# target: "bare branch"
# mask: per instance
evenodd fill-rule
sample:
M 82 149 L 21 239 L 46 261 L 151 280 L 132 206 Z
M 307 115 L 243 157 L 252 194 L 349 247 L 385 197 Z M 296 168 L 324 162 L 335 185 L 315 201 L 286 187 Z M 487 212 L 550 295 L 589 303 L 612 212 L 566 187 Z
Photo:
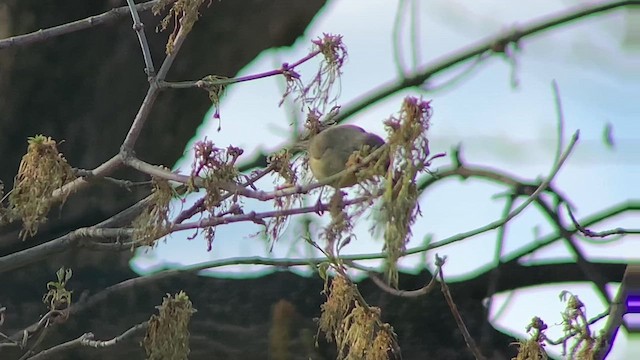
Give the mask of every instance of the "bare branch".
M 392 33 L 392 41 L 393 49 L 394 63 L 396 67 L 397 74 L 403 77 L 407 75 L 409 71 L 406 68 L 403 55 L 402 38 L 402 25 L 405 24 L 403 14 L 404 16 L 405 9 L 408 4 L 408 0 L 399 0 L 398 5 L 394 18 Z
M 68 315 L 67 309 L 63 310 L 55 310 L 55 309 L 48 312 L 36 323 L 21 331 L 22 339 L 21 337 L 20 347 L 26 347 L 28 340 L 35 335 L 36 340 L 25 353 L 21 356 L 20 360 L 28 359 L 34 353 L 34 349 L 42 342 L 48 333 L 50 328 L 55 322 L 51 321 L 59 317 L 65 319 L 66 319 Z
M 29 358 L 31 360 L 40 360 L 51 359 L 64 353 L 68 351 L 81 346 L 82 342 L 93 338 L 93 333 L 85 333 L 78 338 L 55 346 L 51 348 L 45 350 Z
M 414 290 L 404 290 L 396 289 L 390 286 L 383 280 L 378 277 L 377 273 L 371 271 L 367 273 L 372 282 L 376 285 L 382 290 L 390 294 L 395 296 L 409 298 L 413 298 L 423 296 L 429 294 L 435 287 L 440 268 L 436 268 L 436 270 L 431 279 L 426 285 L 421 288 Z
M 160 87 L 158 83 L 164 80 L 188 34 L 184 27 L 181 27 L 173 42 L 173 51 L 166 56 L 155 78 L 150 79 L 150 85 L 148 91 L 128 133 L 121 147 L 120 154 L 121 158 L 126 162 L 133 154 L 134 146 L 150 113 L 154 103 L 159 93 Z
M 89 182 L 93 180 L 98 180 L 111 183 L 119 187 L 121 187 L 130 191 L 132 187 L 143 186 L 149 186 L 153 183 L 150 181 L 145 181 L 135 182 L 128 180 L 123 179 L 119 179 L 112 177 L 107 176 L 99 178 L 94 178 L 93 172 L 82 169 L 78 169 L 74 168 L 73 170 L 75 175 L 78 177 L 84 177 L 84 180 Z
M 507 33 L 494 36 L 488 40 L 484 40 L 448 55 L 433 63 L 422 66 L 413 76 L 401 78 L 382 85 L 368 93 L 366 97 L 344 107 L 343 111 L 338 116 L 337 121 L 340 122 L 371 105 L 380 101 L 406 88 L 420 86 L 435 75 L 452 68 L 456 65 L 474 58 L 487 52 L 500 53 L 499 49 L 504 49 L 508 43 L 517 43 L 523 39 L 555 28 L 592 15 L 613 10 L 617 8 L 640 5 L 640 1 L 620 1 L 608 3 L 602 3 L 591 5 L 580 4 L 574 8 L 551 17 L 547 16 L 519 28 L 515 28 Z
M 462 318 L 462 316 L 459 312 L 448 287 L 444 279 L 442 268 L 444 264 L 444 259 L 439 258 L 436 254 L 436 265 L 439 269 L 439 273 L 441 288 L 443 294 L 460 330 L 463 336 L 468 348 L 477 360 L 481 360 L 486 359 L 480 351 L 473 338 L 470 334 Z
M 427 248 L 433 249 L 469 238 L 488 231 L 498 228 L 518 215 L 544 191 L 551 182 L 562 166 L 572 151 L 578 139 L 579 132 L 576 132 L 573 136 L 566 150 L 562 154 L 559 160 L 552 168 L 550 173 L 547 177 L 527 199 L 518 207 L 511 212 L 508 216 L 476 229 L 461 233 L 445 239 L 429 244 Z
M 62 252 L 72 248 L 82 248 L 111 251 L 123 251 L 139 245 L 136 241 L 124 243 L 120 240 L 130 240 L 134 232 L 133 228 L 109 228 L 89 227 L 78 229 L 58 238 L 36 246 L 7 255 L 0 258 L 0 273 L 8 271 L 28 265 L 41 260 L 53 254 Z M 330 210 L 329 204 L 318 203 L 313 206 L 261 212 L 260 213 L 252 212 L 245 214 L 214 217 L 195 222 L 175 224 L 160 236 L 166 235 L 172 232 L 242 222 L 252 222 L 261 224 L 264 219 L 275 217 L 296 215 Z M 344 201 L 345 207 L 369 201 L 369 197 L 360 197 Z M 115 239 L 118 241 L 111 243 L 98 242 L 90 241 L 96 239 Z M 136 204 L 135 209 L 139 210 L 140 205 Z M 144 199 L 145 204 L 149 201 Z
M 483 329 L 483 335 L 488 334 L 491 327 L 489 319 L 493 304 L 493 295 L 497 292 L 497 288 L 500 277 L 501 269 L 500 264 L 502 261 L 502 257 L 504 246 L 504 242 L 506 237 L 507 221 L 501 226 L 499 227 L 497 233 L 496 246 L 493 261 L 494 266 L 492 271 L 491 269 L 489 284 L 487 288 L 487 303 L 485 309 L 485 323 Z M 507 198 L 503 211 L 503 218 L 506 218 L 512 210 L 517 194 L 513 194 Z
M 74 180 L 66 184 L 52 193 L 52 201 L 60 201 L 69 194 L 76 192 L 89 185 L 88 181 L 81 177 Z M 122 162 L 119 156 L 117 155 L 89 172 L 91 172 L 90 178 L 98 178 L 106 176 L 114 172 L 122 166 Z
M 610 304 L 609 313 L 609 317 L 601 335 L 605 339 L 604 344 L 597 352 L 594 358 L 601 360 L 605 359 L 611 349 L 618 331 L 623 322 L 623 317 L 627 310 L 626 299 L 629 293 L 630 288 L 636 287 L 639 282 L 640 274 L 640 265 L 636 265 L 628 264 L 623 277 L 622 282 L 614 301 Z
M 491 53 L 484 53 L 474 58 L 472 62 L 467 65 L 466 67 L 456 74 L 440 83 L 435 83 L 431 82 L 427 83 L 420 87 L 422 91 L 430 94 L 434 94 L 440 92 L 450 89 L 460 83 L 464 80 L 468 79 L 474 72 L 480 68 L 480 65 L 485 64 L 487 59 L 491 58 Z
M 567 203 L 565 207 L 568 213 L 575 228 L 579 230 L 583 234 L 588 237 L 597 238 L 602 238 L 614 235 L 628 235 L 626 234 L 640 235 L 640 229 L 632 229 L 618 228 L 597 232 L 586 228 L 580 224 L 574 215 L 573 212 Z
M 557 162 L 561 155 L 561 151 L 564 147 L 564 116 L 559 88 L 558 83 L 554 80 L 552 83 L 552 87 L 554 98 L 556 112 L 557 124 L 557 142 L 556 151 L 554 159 L 554 162 Z
M 313 267 L 326 262 L 328 257 L 322 257 L 303 259 L 279 259 L 259 257 L 251 257 L 233 258 L 204 262 L 179 269 L 165 270 L 149 275 L 126 280 L 111 286 L 93 295 L 72 304 L 69 310 L 69 315 L 72 316 L 98 305 L 115 294 L 137 288 L 143 288 L 153 283 L 177 276 L 189 274 L 196 274 L 202 270 L 241 265 L 265 265 L 283 269 L 300 266 Z M 574 264 L 561 264 L 530 266 L 525 266 L 510 262 L 500 265 L 510 275 L 508 284 L 502 284 L 497 291 L 503 291 L 550 281 L 564 282 L 571 281 L 585 281 L 580 272 L 576 272 Z M 340 261 L 347 263 L 352 263 L 359 260 L 384 259 L 387 255 L 383 253 L 363 254 L 340 256 Z M 463 282 L 464 286 L 479 289 L 486 288 L 489 282 L 489 278 L 485 275 Z M 618 278 L 617 270 L 620 266 L 616 264 L 599 264 L 601 273 L 608 273 L 609 278 Z M 10 339 L 18 339 L 22 338 L 23 330 L 12 335 Z M 39 325 L 35 324 L 27 329 L 32 329 Z M 618 271 L 621 277 L 623 271 Z
M 602 296 L 610 303 L 611 299 L 606 289 L 606 285 L 607 283 L 603 277 L 586 258 L 582 250 L 576 245 L 571 233 L 568 231 L 559 215 L 546 202 L 541 199 L 537 199 L 536 201 L 545 214 L 549 217 L 550 221 L 565 241 L 567 245 L 575 255 L 577 265 L 594 284 L 597 288 Z
M 440 170 L 429 179 L 420 184 L 420 189 L 424 190 L 438 181 L 454 176 L 459 176 L 464 179 L 471 178 L 479 178 L 497 182 L 520 190 L 519 194 L 524 195 L 534 186 L 527 183 L 515 176 L 492 169 L 470 166 L 461 164 L 458 166 Z M 585 226 L 591 226 L 602 222 L 606 220 L 627 212 L 640 211 L 640 201 L 634 200 L 629 200 L 613 206 L 584 219 L 579 222 Z M 518 250 L 513 252 L 509 256 L 510 259 L 516 259 L 535 251 L 552 243 L 562 238 L 561 234 L 554 233 L 543 238 L 538 239 L 533 243 L 529 244 Z M 406 251 L 409 254 L 414 254 L 429 250 L 433 244 L 416 247 Z M 567 231 L 573 234 L 579 231 L 577 228 L 572 229 L 568 228 Z M 442 241 L 457 241 L 458 235 Z M 554 189 L 551 194 L 558 195 Z M 562 202 L 568 202 L 562 198 Z
M 130 230 L 124 229 L 107 229 L 85 228 L 80 228 L 54 240 L 14 253 L 0 257 L 0 273 L 6 272 L 15 269 L 28 265 L 46 258 L 51 255 L 62 252 L 75 247 L 85 247 L 88 243 L 80 241 L 91 237 L 108 238 L 121 238 L 130 236 Z
M 97 348 L 101 348 L 105 347 L 112 346 L 122 341 L 132 337 L 138 332 L 147 328 L 149 324 L 145 321 L 132 327 L 120 335 L 110 340 L 100 341 L 89 339 L 84 340 L 81 345 Z
M 144 31 L 144 24 L 140 20 L 135 4 L 133 0 L 126 0 L 130 10 L 133 21 L 133 28 L 136 33 L 140 43 L 146 67 L 145 72 L 150 80 L 155 76 L 155 70 L 149 47 L 147 38 Z
M 23 46 L 45 41 L 52 38 L 70 33 L 87 29 L 97 26 L 107 24 L 112 22 L 129 14 L 130 10 L 127 5 L 122 7 L 113 9 L 100 15 L 88 17 L 88 18 L 42 30 L 40 30 L 28 34 L 20 35 L 0 40 L 0 49 L 8 48 L 16 46 Z M 148 11 L 161 0 L 155 0 L 135 5 L 135 9 L 139 11 Z
M 75 339 L 55 346 L 51 348 L 44 350 L 36 355 L 28 359 L 32 360 L 37 360 L 56 359 L 68 351 L 82 346 L 98 348 L 102 348 L 112 346 L 130 338 L 140 331 L 148 327 L 148 322 L 144 322 L 134 326 L 118 336 L 110 340 L 103 341 L 95 340 L 93 333 L 86 333 Z

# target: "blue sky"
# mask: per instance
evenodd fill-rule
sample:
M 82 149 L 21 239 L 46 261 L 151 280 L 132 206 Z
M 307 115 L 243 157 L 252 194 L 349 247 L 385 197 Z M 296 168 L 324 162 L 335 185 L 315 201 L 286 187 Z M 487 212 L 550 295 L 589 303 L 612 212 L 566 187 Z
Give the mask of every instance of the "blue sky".
M 488 166 L 531 180 L 548 174 L 555 152 L 557 121 L 551 83 L 557 81 L 563 104 L 566 140 L 579 128 L 580 142 L 553 184 L 575 203 L 578 218 L 626 200 L 640 198 L 640 72 L 640 45 L 626 42 L 633 14 L 623 9 L 523 40 L 515 69 L 502 57 L 491 58 L 455 86 L 436 93 L 424 93 L 411 89 L 390 97 L 348 120 L 384 137 L 383 120 L 398 111 L 403 96 L 416 95 L 432 100 L 434 111 L 430 136 L 432 152 L 447 152 L 460 143 L 467 163 Z M 278 68 L 282 62 L 294 62 L 310 50 L 309 40 L 327 33 L 342 34 L 350 55 L 343 71 L 338 104 L 346 105 L 367 91 L 397 76 L 392 40 L 397 1 L 331 1 L 294 47 L 265 52 L 243 70 L 241 76 Z M 579 1 L 546 0 L 509 6 L 498 0 L 438 0 L 415 3 L 414 12 L 417 23 L 420 65 L 445 57 L 451 52 L 534 19 L 576 5 Z M 208 114 L 194 141 L 208 136 L 220 148 L 231 144 L 245 149 L 244 159 L 252 159 L 252 149 L 274 150 L 291 140 L 290 120 L 298 115 L 288 106 L 278 107 L 283 88 L 282 80 L 273 78 L 231 86 L 222 102 L 222 131 Z M 137 271 L 146 272 L 167 264 L 178 266 L 232 257 L 265 256 L 296 258 L 314 254 L 306 247 L 292 242 L 298 226 L 293 219 L 271 254 L 262 238 L 249 236 L 261 230 L 254 224 L 233 224 L 218 228 L 212 251 L 207 253 L 204 239 L 185 240 L 191 233 L 174 234 L 152 251 L 141 251 L 131 264 Z M 429 233 L 436 240 L 481 226 L 500 218 L 505 199 L 493 197 L 507 189 L 483 182 L 450 180 L 432 188 L 421 197 L 422 217 L 417 221 L 409 247 L 420 245 Z M 499 328 L 520 335 L 534 314 L 551 323 L 559 323 L 562 303 L 556 299 L 560 291 L 566 289 L 578 294 L 593 317 L 605 308 L 589 284 L 565 284 L 520 291 L 494 321 Z M 450 280 L 465 278 L 492 261 L 497 237 L 494 231 L 436 250 L 449 258 L 446 267 Z M 510 224 L 504 251 L 505 255 L 535 240 L 534 227 L 543 236 L 553 230 L 537 209 L 530 207 Z M 640 254 L 632 236 L 608 245 L 578 244 L 590 257 L 639 261 Z M 342 253 L 379 252 L 383 243 L 369 234 L 370 223 L 363 219 L 356 229 L 357 238 Z M 239 266 L 216 269 L 210 276 L 258 276 L 270 270 L 260 266 Z M 530 260 L 566 259 L 571 255 L 560 242 L 537 251 Z M 640 345 L 629 345 L 622 333 L 610 359 L 624 358 Z M 403 55 L 406 65 L 411 65 L 410 21 L 405 16 Z M 423 256 L 412 256 L 401 262 L 406 271 L 425 267 Z M 620 226 L 637 227 L 629 216 L 622 216 L 594 230 Z M 190 143 L 176 168 L 188 173 L 192 157 Z M 613 126 L 614 148 L 607 147 L 602 140 L 603 128 L 609 123 Z M 258 211 L 271 209 L 271 205 L 245 200 L 245 208 Z M 435 79 L 435 83 L 442 83 L 464 70 L 465 65 Z M 433 163 L 433 170 L 450 165 L 449 157 Z M 551 326 L 550 336 L 561 335 L 561 326 Z M 271 190 L 273 179 L 265 179 L 259 186 Z M 435 252 L 427 254 L 427 266 L 432 267 Z M 301 68 L 302 76 L 311 75 L 311 66 Z M 315 218 L 318 228 L 327 220 Z M 500 305 L 504 296 L 498 296 L 494 305 Z M 518 79 L 518 87 L 512 85 L 513 75 Z

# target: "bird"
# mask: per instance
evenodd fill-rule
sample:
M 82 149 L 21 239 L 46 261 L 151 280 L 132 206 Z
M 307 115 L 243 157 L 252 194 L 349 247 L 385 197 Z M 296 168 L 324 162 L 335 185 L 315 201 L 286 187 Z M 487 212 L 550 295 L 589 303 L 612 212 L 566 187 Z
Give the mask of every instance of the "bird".
M 385 144 L 385 141 L 377 135 L 368 132 L 360 127 L 353 125 L 338 125 L 327 128 L 311 138 L 309 141 L 307 150 L 309 159 L 309 165 L 312 173 L 317 180 L 321 181 L 338 173 L 346 169 L 348 161 L 354 152 L 362 151 L 366 148 L 369 154 Z M 329 185 L 337 189 L 340 188 L 350 187 L 358 183 L 358 179 L 354 171 L 353 173 L 346 174 L 340 179 Z

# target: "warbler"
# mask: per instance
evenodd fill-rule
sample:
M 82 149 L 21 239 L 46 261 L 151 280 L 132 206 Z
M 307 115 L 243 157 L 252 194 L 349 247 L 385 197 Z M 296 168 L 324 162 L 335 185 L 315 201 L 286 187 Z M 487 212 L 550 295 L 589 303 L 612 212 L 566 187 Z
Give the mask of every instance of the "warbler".
M 353 153 L 367 149 L 368 155 L 385 144 L 385 141 L 377 135 L 367 132 L 363 129 L 354 125 L 340 125 L 327 128 L 311 138 L 308 143 L 307 149 L 309 158 L 309 166 L 315 178 L 321 181 L 346 169 L 348 162 Z M 354 172 L 346 174 L 340 179 L 330 185 L 337 188 L 349 187 L 355 185 L 358 181 L 357 175 Z M 375 164 L 375 160 L 369 163 L 371 165 Z M 390 164 L 387 162 L 385 168 Z

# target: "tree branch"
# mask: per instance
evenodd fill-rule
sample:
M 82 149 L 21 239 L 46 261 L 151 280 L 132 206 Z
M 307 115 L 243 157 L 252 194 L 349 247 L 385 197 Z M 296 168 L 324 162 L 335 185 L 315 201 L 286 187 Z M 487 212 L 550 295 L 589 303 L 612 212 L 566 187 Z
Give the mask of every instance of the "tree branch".
M 33 247 L 0 257 L 0 273 L 6 272 L 32 264 L 54 254 L 63 252 L 71 248 L 90 246 L 80 240 L 93 237 L 108 238 L 115 238 L 128 237 L 131 231 L 124 229 L 107 229 L 85 228 L 80 228 L 56 239 Z
M 583 18 L 622 7 L 633 6 L 640 6 L 640 1 L 620 1 L 602 4 L 588 5 L 581 4 L 572 9 L 561 12 L 551 17 L 547 16 L 519 28 L 514 28 L 506 34 L 500 34 L 474 44 L 469 45 L 458 51 L 445 56 L 431 64 L 424 65 L 412 76 L 406 77 L 384 84 L 364 95 L 362 100 L 358 100 L 344 107 L 336 120 L 340 122 L 371 105 L 406 88 L 422 85 L 426 81 L 435 75 L 487 52 L 501 53 L 508 43 L 516 43 L 525 38 Z
M 439 270 L 439 279 L 440 277 L 441 290 L 455 320 L 469 350 L 477 360 L 482 360 L 486 359 L 477 346 L 475 341 L 469 332 L 460 313 L 457 308 L 448 286 L 445 282 L 442 267 L 444 264 L 444 259 L 439 258 L 436 254 L 436 265 Z
M 611 298 L 606 289 L 607 283 L 603 276 L 596 271 L 590 262 L 586 258 L 581 249 L 575 244 L 575 240 L 570 232 L 568 231 L 559 215 L 545 202 L 541 199 L 536 199 L 539 206 L 551 221 L 552 225 L 557 229 L 559 234 L 564 238 L 568 247 L 572 250 L 576 257 L 576 262 L 579 268 L 584 272 L 586 277 L 590 279 L 599 291 L 604 299 L 609 303 L 611 303 Z
M 546 16 L 507 33 L 498 34 L 489 38 L 467 46 L 444 56 L 430 64 L 426 64 L 419 68 L 413 76 L 400 78 L 380 85 L 376 88 L 366 93 L 359 99 L 345 105 L 335 119 L 337 123 L 341 122 L 370 106 L 398 92 L 410 87 L 420 86 L 435 75 L 450 69 L 459 64 L 475 58 L 488 52 L 497 53 L 507 45 L 572 22 L 600 13 L 611 11 L 619 8 L 633 6 L 640 6 L 640 0 L 620 1 L 602 4 L 588 5 L 581 4 L 575 8 L 567 10 L 553 16 Z M 259 154 L 252 160 L 239 167 L 243 172 L 266 164 L 266 154 Z
M 573 136 L 567 148 L 562 154 L 559 160 L 552 168 L 548 176 L 524 202 L 505 217 L 479 228 L 458 234 L 448 238 L 429 244 L 427 250 L 433 249 L 466 239 L 480 234 L 498 228 L 518 215 L 531 203 L 536 200 L 541 193 L 546 189 L 560 169 L 572 151 L 578 139 L 579 132 L 576 132 Z
M 613 235 L 626 235 L 631 234 L 636 235 L 640 235 L 640 229 L 632 229 L 618 228 L 597 232 L 586 228 L 580 224 L 574 215 L 573 212 L 567 203 L 565 207 L 575 228 L 583 234 L 588 237 L 597 238 L 602 238 L 607 237 Z
M 24 46 L 45 41 L 52 38 L 70 33 L 87 29 L 97 26 L 111 23 L 118 19 L 130 14 L 130 10 L 128 6 L 122 6 L 96 16 L 92 16 L 85 19 L 80 20 L 27 34 L 15 36 L 0 40 L 0 49 L 8 48 L 16 46 Z M 148 11 L 161 0 L 154 0 L 135 5 L 135 8 L 139 11 Z
M 145 321 L 132 327 L 120 335 L 110 340 L 103 341 L 95 340 L 93 333 L 86 333 L 75 339 L 55 346 L 43 351 L 28 359 L 32 360 L 59 359 L 61 355 L 62 355 L 70 350 L 83 346 L 97 348 L 102 348 L 111 346 L 128 339 L 132 337 L 140 331 L 148 327 L 148 322 Z
M 594 359 L 604 360 L 610 351 L 618 331 L 623 322 L 623 317 L 627 310 L 626 299 L 629 294 L 629 290 L 638 286 L 640 275 L 640 265 L 636 264 L 629 264 L 626 268 L 621 285 L 614 300 L 610 305 L 609 316 L 606 324 L 601 335 L 605 339 L 604 346 L 599 349 L 595 355 Z
M 150 51 L 147 38 L 144 31 L 144 25 L 141 21 L 138 14 L 135 4 L 133 0 L 126 0 L 130 10 L 133 22 L 133 28 L 139 40 L 141 47 L 146 67 L 145 71 L 150 81 L 155 75 L 155 69 L 153 63 L 152 57 Z

